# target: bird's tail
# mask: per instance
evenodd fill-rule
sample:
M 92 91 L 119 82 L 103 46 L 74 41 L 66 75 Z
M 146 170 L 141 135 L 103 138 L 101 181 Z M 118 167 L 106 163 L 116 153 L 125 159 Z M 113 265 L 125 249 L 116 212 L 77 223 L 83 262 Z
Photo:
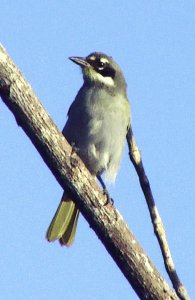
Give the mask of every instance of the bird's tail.
M 46 234 L 46 237 L 48 241 L 53 241 L 57 239 L 59 239 L 60 244 L 63 245 L 69 246 L 73 243 L 76 231 L 76 228 L 78 220 L 79 215 L 79 211 L 75 204 L 70 198 L 67 194 L 68 193 L 64 192 L 61 201 L 55 214 L 50 224 Z

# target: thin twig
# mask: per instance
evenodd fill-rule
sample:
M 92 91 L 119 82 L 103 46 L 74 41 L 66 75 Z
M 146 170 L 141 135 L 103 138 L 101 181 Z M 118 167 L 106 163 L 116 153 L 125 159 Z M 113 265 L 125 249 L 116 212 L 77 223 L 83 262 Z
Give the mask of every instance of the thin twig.
M 132 129 L 131 127 L 127 135 L 127 140 L 129 148 L 129 153 L 131 161 L 133 164 L 138 175 L 141 187 L 145 197 L 148 208 L 150 213 L 151 219 L 154 229 L 155 234 L 159 243 L 161 251 L 163 257 L 166 270 L 169 276 L 175 290 L 179 298 L 183 300 L 190 300 L 186 289 L 180 280 L 175 269 L 175 268 L 171 254 L 167 241 L 165 229 L 161 218 L 154 200 L 149 181 L 146 175 L 143 164 L 140 152 L 136 144 Z

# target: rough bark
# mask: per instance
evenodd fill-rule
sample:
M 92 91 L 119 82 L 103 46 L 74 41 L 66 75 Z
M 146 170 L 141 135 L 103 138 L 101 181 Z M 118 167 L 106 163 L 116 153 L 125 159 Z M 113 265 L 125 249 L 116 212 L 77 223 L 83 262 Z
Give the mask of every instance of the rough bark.
M 18 124 L 26 133 L 63 189 L 68 189 L 78 206 L 84 216 L 127 279 L 137 294 L 141 299 L 178 299 L 175 293 L 169 286 L 157 270 L 127 226 L 119 212 L 111 204 L 105 205 L 107 199 L 95 181 L 77 155 L 54 124 L 33 92 L 30 86 L 7 54 L 4 48 L 0 46 L 0 92 L 1 98 L 14 115 Z

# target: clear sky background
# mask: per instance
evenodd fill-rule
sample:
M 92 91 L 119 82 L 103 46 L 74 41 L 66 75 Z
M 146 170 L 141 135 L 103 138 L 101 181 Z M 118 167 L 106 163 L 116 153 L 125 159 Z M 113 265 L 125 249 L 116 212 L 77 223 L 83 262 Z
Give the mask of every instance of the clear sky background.
M 195 128 L 195 2 L 189 0 L 111 1 L 26 1 L 0 0 L 0 40 L 31 85 L 44 106 L 58 127 L 62 129 L 66 120 L 67 111 L 82 83 L 82 77 L 78 66 L 67 60 L 69 56 L 85 56 L 94 51 L 102 51 L 113 56 L 124 72 L 128 85 L 128 93 L 132 110 L 132 122 L 135 135 L 160 213 L 163 219 L 173 257 L 179 276 L 186 286 L 192 299 L 195 295 Z M 69 249 L 61 247 L 58 242 L 48 243 L 45 239 L 45 232 L 58 205 L 62 190 L 23 131 L 17 125 L 13 116 L 4 104 L 0 101 L 0 266 L 1 299 L 82 300 L 110 299 L 115 300 L 138 299 L 132 289 L 83 217 L 81 215 L 74 245 Z M 166 274 L 158 244 L 154 235 L 148 211 L 133 167 L 129 162 L 126 149 L 119 173 L 114 187 L 110 185 L 109 189 L 117 207 L 149 256 L 163 276 L 170 282 Z

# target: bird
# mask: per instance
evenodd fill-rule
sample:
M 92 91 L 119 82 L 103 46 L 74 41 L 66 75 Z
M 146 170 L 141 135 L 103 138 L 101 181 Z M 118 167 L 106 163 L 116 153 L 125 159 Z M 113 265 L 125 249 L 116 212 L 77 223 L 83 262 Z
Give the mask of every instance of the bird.
M 79 57 L 75 56 L 69 57 L 70 60 L 80 66 L 83 76 L 83 83 L 68 111 L 68 118 L 62 132 L 67 140 L 76 150 L 78 154 L 92 175 L 96 176 L 104 188 L 106 188 L 101 176 L 105 172 L 105 177 L 109 182 L 114 182 L 116 177 L 124 149 L 126 136 L 130 125 L 130 106 L 127 95 L 127 84 L 121 69 L 112 57 L 100 52 L 94 52 L 85 57 Z M 62 246 L 71 246 L 74 240 L 79 214 L 79 210 L 67 191 L 64 191 L 60 203 L 47 231 L 46 235 L 47 241 L 53 241 L 58 240 Z

